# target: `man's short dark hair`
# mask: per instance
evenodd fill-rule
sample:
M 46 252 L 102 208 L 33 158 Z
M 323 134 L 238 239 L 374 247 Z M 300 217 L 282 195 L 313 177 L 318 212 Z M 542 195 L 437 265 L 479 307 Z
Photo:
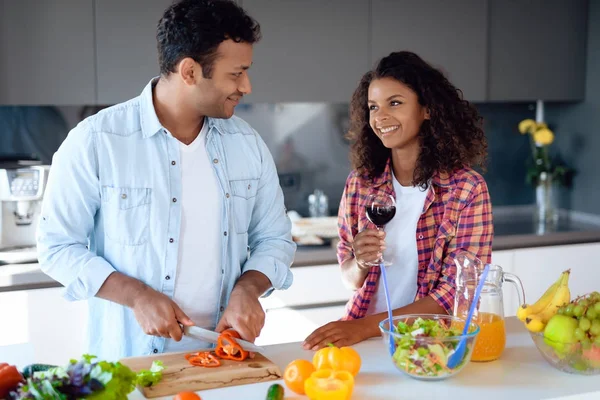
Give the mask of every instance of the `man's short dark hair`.
M 260 25 L 232 0 L 179 0 L 166 9 L 158 24 L 157 33 L 157 42 L 160 70 L 161 74 L 166 75 L 175 71 L 177 64 L 186 57 L 192 58 L 202 66 L 202 73 L 205 78 L 210 78 L 212 74 L 212 69 L 217 56 L 217 47 L 224 41 L 230 39 L 238 42 L 255 43 L 261 39 Z

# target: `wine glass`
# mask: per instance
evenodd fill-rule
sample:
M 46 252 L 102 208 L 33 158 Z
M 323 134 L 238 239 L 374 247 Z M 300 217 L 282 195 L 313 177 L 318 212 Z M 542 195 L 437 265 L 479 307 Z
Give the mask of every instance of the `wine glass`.
M 392 220 L 396 212 L 396 205 L 394 197 L 388 194 L 375 194 L 368 197 L 365 209 L 367 218 L 377 227 L 377 230 L 381 230 L 386 224 Z M 377 266 L 382 264 L 386 266 L 391 265 L 391 262 L 385 261 L 382 255 L 379 260 L 369 262 L 365 262 L 366 265 Z

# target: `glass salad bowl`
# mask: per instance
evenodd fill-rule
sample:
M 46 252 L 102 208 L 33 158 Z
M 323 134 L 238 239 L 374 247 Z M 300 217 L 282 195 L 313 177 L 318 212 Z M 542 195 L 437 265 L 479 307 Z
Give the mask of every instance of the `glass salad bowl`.
M 389 330 L 389 319 L 384 319 L 379 325 L 386 351 L 390 356 L 393 363 L 399 371 L 412 378 L 423 380 L 443 380 L 455 375 L 470 361 L 475 341 L 480 329 L 476 323 L 471 322 L 468 333 L 464 336 L 462 333 L 465 323 L 464 319 L 448 315 L 434 314 L 411 314 L 393 317 L 393 330 Z M 448 359 L 463 338 L 466 338 L 466 350 L 462 359 L 453 369 L 447 366 Z

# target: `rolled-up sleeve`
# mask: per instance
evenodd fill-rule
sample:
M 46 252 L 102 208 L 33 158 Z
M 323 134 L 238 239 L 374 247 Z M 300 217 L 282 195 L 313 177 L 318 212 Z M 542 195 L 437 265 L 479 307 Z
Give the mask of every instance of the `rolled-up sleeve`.
M 94 229 L 95 217 L 101 203 L 96 150 L 94 135 L 85 120 L 72 130 L 54 155 L 42 206 L 41 216 L 37 232 L 37 245 L 38 257 L 42 271 L 65 287 L 64 297 L 69 300 L 83 300 L 95 296 L 104 282 L 115 269 L 103 258 L 97 256 L 88 249 L 90 238 Z
M 292 285 L 293 277 L 290 267 L 294 258 L 296 247 L 291 235 L 291 222 L 286 213 L 284 202 L 283 193 L 280 186 L 275 164 L 267 147 L 260 137 L 256 135 L 262 159 L 262 170 L 254 209 L 251 216 L 248 234 L 248 241 L 250 249 L 250 256 L 242 268 L 242 273 L 252 270 L 259 271 L 269 278 L 273 289 L 287 289 Z M 269 295 L 273 290 L 269 290 L 264 295 Z

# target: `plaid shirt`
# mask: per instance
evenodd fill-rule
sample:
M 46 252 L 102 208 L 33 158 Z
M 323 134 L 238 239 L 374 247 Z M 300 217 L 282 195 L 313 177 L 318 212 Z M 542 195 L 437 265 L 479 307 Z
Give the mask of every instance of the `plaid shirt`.
M 456 267 L 453 260 L 458 251 L 465 250 L 477 256 L 485 263 L 491 262 L 493 230 L 491 204 L 487 186 L 482 176 L 471 168 L 463 168 L 451 174 L 438 173 L 433 176 L 416 232 L 418 256 L 418 266 L 417 289 L 415 301 L 429 295 L 450 314 L 454 304 Z M 353 237 L 364 229 L 375 228 L 365 215 L 365 204 L 369 195 L 378 193 L 395 195 L 392 182 L 391 162 L 388 161 L 386 168 L 379 178 L 371 180 L 365 175 L 360 175 L 354 170 L 347 179 L 339 210 L 338 221 L 340 241 L 337 248 L 338 261 L 340 265 L 354 256 L 352 248 Z M 362 318 L 366 315 L 371 300 L 377 288 L 380 272 L 379 266 L 370 268 L 361 288 L 356 291 L 346 306 L 346 312 L 342 320 Z

